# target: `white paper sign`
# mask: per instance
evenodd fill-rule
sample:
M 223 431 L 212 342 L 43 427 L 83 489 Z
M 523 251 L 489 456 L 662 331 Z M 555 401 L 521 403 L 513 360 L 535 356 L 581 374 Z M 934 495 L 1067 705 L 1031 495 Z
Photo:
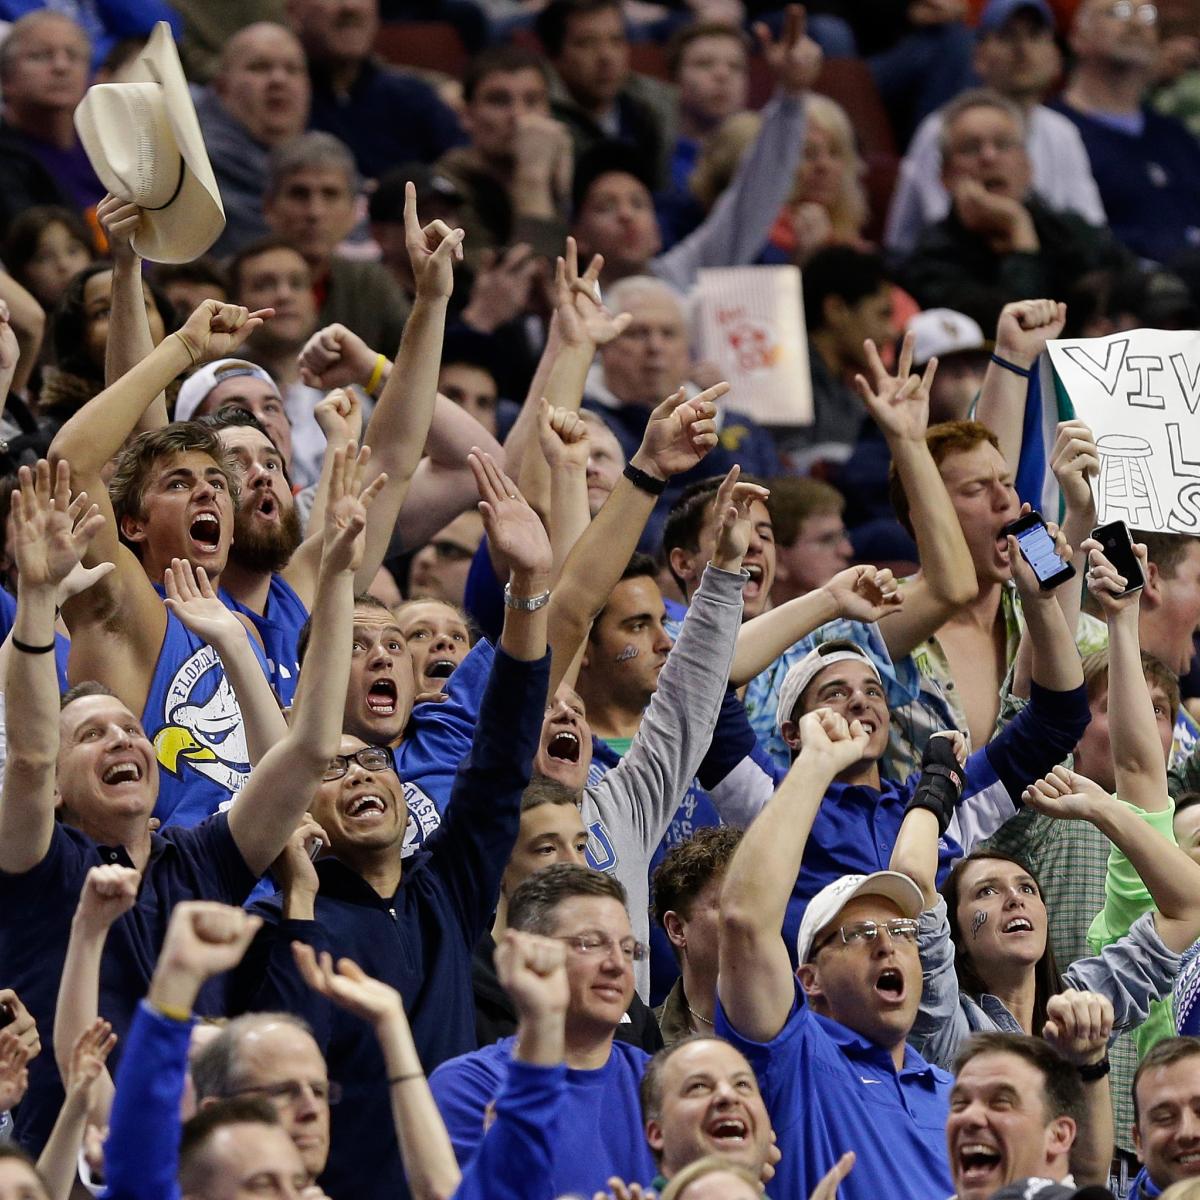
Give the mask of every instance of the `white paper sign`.
M 1121 518 L 1132 528 L 1200 535 L 1200 359 L 1200 332 L 1141 329 L 1098 338 L 1051 341 L 1047 346 L 1054 372 L 1077 416 L 1089 424 L 1097 441 L 1101 464 L 1096 486 L 1098 518 L 1101 523 Z
M 763 425 L 788 426 L 812 424 L 813 408 L 799 268 L 791 265 L 701 269 L 693 296 L 697 359 L 715 362 L 731 385 L 727 403 Z

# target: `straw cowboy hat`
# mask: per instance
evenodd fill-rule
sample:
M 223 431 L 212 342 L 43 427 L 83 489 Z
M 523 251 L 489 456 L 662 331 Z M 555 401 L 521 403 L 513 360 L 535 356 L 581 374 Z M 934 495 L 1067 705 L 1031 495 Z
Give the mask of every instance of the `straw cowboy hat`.
M 188 262 L 208 250 L 225 226 L 224 210 L 188 87 L 168 23 L 157 23 L 145 49 L 126 77 L 126 82 L 92 85 L 76 110 L 74 120 L 81 141 L 98 178 L 113 195 L 142 207 L 143 216 L 132 244 L 136 252 L 146 259 L 165 263 Z

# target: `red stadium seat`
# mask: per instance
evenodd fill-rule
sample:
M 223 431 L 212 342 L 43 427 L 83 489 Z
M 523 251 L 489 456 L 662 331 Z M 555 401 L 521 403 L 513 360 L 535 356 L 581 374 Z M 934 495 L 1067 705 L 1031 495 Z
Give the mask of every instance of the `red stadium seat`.
M 448 22 L 432 21 L 428 22 L 400 22 L 381 25 L 376 41 L 376 50 L 383 59 L 392 64 L 439 71 L 459 78 L 467 63 L 469 55 L 457 31 Z

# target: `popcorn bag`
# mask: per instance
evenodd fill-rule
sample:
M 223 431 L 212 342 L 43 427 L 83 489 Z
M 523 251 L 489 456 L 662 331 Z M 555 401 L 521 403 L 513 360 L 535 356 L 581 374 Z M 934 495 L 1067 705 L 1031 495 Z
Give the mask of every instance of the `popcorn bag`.
M 799 268 L 792 266 L 755 266 L 700 270 L 695 295 L 696 358 L 717 363 L 722 378 L 729 380 L 735 408 L 762 424 L 772 426 L 803 426 L 813 422 L 813 407 Z

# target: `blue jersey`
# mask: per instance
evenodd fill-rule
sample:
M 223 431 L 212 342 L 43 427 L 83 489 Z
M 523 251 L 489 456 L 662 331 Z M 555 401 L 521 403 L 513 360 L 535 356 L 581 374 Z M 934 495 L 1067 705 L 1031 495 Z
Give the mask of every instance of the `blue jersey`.
M 242 714 L 217 651 L 168 612 L 167 625 L 142 716 L 143 729 L 155 745 L 160 773 L 159 795 L 154 814 L 165 825 L 193 826 L 218 811 L 228 808 L 248 778 L 251 769 Z M 252 637 L 250 642 L 266 673 L 268 668 L 261 648 Z
M 414 708 L 401 740 L 394 750 L 396 771 L 402 783 L 409 816 L 403 855 L 410 856 L 438 826 L 449 802 L 458 766 L 470 753 L 480 705 L 496 653 L 488 640 L 481 638 L 451 675 L 445 689 L 448 700 L 423 703 Z
M 299 677 L 299 639 L 301 631 L 309 617 L 309 611 L 294 590 L 280 574 L 274 573 L 271 577 L 264 613 L 260 615 L 224 592 L 222 597 L 230 608 L 248 618 L 260 634 L 265 652 L 269 679 L 282 705 L 291 706 Z

